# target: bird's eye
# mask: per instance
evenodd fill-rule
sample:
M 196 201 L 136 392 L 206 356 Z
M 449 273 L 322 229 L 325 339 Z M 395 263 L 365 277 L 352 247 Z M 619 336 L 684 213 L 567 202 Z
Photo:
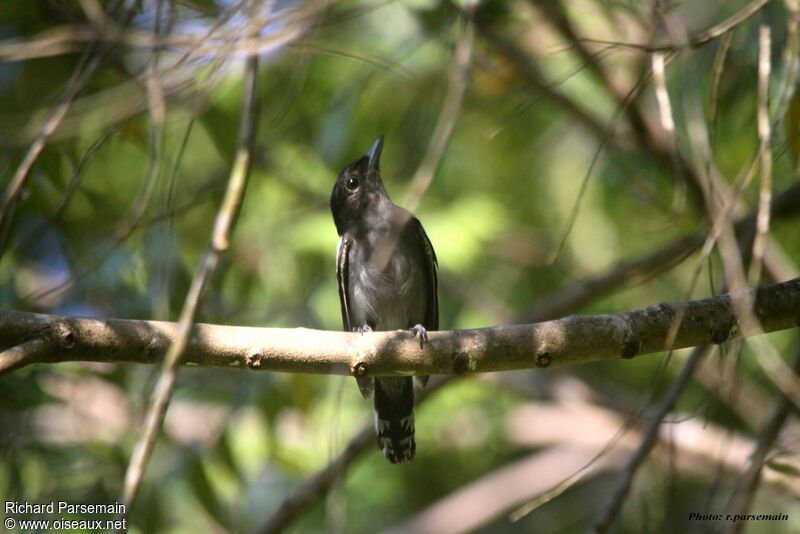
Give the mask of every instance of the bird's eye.
M 346 179 L 345 184 L 346 188 L 351 191 L 355 191 L 359 186 L 359 182 L 357 178 L 351 176 Z

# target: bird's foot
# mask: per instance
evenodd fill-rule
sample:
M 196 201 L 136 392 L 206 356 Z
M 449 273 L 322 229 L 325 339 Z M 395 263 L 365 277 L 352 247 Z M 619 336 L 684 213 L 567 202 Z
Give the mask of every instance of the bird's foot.
M 354 332 L 363 333 L 368 333 L 373 332 L 373 328 L 369 325 L 367 324 L 362 325 L 364 326 L 360 326 L 353 329 Z
M 417 324 L 409 329 L 413 337 L 418 337 L 421 350 L 424 346 L 424 343 L 428 341 L 428 336 L 426 328 L 420 324 Z

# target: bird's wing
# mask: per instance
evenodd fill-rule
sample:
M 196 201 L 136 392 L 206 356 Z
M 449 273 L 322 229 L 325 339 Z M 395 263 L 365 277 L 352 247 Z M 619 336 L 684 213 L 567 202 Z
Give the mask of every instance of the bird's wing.
M 350 313 L 351 308 L 348 295 L 349 275 L 349 259 L 348 257 L 352 243 L 352 239 L 345 233 L 340 239 L 337 249 L 337 280 L 340 305 L 344 330 L 350 332 L 354 327 Z M 364 398 L 369 398 L 374 388 L 374 379 L 371 377 L 365 377 L 355 376 L 360 392 Z
M 438 263 L 434 249 L 421 223 L 416 218 L 414 219 L 422 248 L 425 267 L 427 284 L 425 322 L 423 326 L 428 330 L 434 331 L 438 329 L 439 324 L 438 301 L 438 284 L 437 271 Z M 429 375 L 416 376 L 419 385 L 423 387 L 428 383 Z
M 438 293 L 438 282 L 437 273 L 438 263 L 434 249 L 421 223 L 415 217 L 415 222 L 422 246 L 426 270 L 427 286 L 427 292 L 425 321 L 424 325 L 426 329 L 436 331 L 439 326 Z
M 350 304 L 348 298 L 349 271 L 348 264 L 348 255 L 352 243 L 348 235 L 344 234 L 340 239 L 337 248 L 337 274 L 338 290 L 344 331 L 352 331 L 352 327 L 350 315 Z

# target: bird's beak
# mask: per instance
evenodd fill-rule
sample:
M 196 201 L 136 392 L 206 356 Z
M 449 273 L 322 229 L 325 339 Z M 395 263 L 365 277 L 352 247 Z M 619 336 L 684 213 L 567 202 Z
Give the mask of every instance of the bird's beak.
M 371 175 L 379 170 L 381 151 L 382 153 L 383 141 L 383 136 L 379 136 L 375 141 L 367 153 L 368 163 L 368 174 Z

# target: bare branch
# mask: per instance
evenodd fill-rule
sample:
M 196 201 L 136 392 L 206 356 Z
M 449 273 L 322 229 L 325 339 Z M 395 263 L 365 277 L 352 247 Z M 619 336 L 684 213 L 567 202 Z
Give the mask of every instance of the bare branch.
M 772 192 L 772 153 L 770 144 L 771 128 L 769 113 L 769 81 L 771 66 L 770 58 L 771 48 L 771 34 L 769 25 L 762 23 L 759 29 L 758 97 L 758 107 L 757 116 L 759 141 L 760 181 L 758 211 L 756 234 L 753 244 L 752 259 L 748 275 L 748 281 L 750 285 L 755 285 L 759 282 L 770 222 L 769 211 Z
M 85 25 L 81 24 L 63 25 L 45 30 L 30 40 L 9 39 L 0 41 L 0 58 L 4 61 L 20 61 L 69 54 L 87 45 L 118 46 L 149 51 L 156 49 L 171 49 L 199 54 L 213 58 L 228 57 L 233 53 L 241 56 L 256 55 L 274 50 L 295 40 L 328 6 L 328 2 L 302 4 L 296 9 L 273 12 L 270 22 L 277 24 L 276 28 L 264 35 L 242 35 L 242 25 L 214 25 L 209 32 L 198 34 L 190 33 L 172 33 L 156 36 L 149 32 L 126 27 L 107 18 L 102 25 Z M 263 26 L 268 22 L 260 15 L 250 19 L 257 25 Z M 238 11 L 240 6 L 232 6 L 230 13 Z
M 664 52 L 655 52 L 652 56 L 652 69 L 656 95 L 659 108 L 659 115 L 662 127 L 668 136 L 671 143 L 675 146 L 675 126 L 672 108 L 666 82 L 665 65 Z
M 750 464 L 737 490 L 731 500 L 730 512 L 734 514 L 747 514 L 761 478 L 762 470 L 768 455 L 778 437 L 792 410 L 793 401 L 780 391 L 775 401 L 768 419 L 763 428 L 750 458 Z M 742 531 L 746 521 L 731 524 L 730 532 L 737 533 Z M 799 347 L 792 371 L 796 374 L 800 373 L 800 349 Z
M 468 76 L 472 55 L 474 36 L 474 28 L 471 19 L 462 19 L 462 26 L 459 38 L 453 54 L 453 66 L 447 91 L 434 132 L 424 157 L 417 170 L 411 180 L 404 204 L 407 209 L 414 212 L 431 183 L 435 172 L 447 148 L 461 109 L 464 94 L 468 81 Z
M 722 77 L 724 70 L 724 66 L 730 50 L 734 33 L 727 33 L 721 40 L 717 51 L 715 57 L 712 69 L 712 76 L 711 87 L 709 93 L 708 117 L 709 143 L 713 150 L 715 146 L 717 125 L 719 110 L 719 97 Z
M 581 123 L 597 140 L 600 145 L 593 161 L 597 160 L 600 150 L 607 148 L 621 149 L 630 146 L 632 142 L 645 151 L 664 167 L 674 170 L 677 179 L 685 180 L 693 195 L 697 205 L 702 207 L 702 179 L 693 167 L 675 152 L 663 134 L 648 121 L 642 104 L 635 100 L 645 86 L 646 78 L 642 77 L 633 88 L 626 92 L 620 92 L 615 85 L 607 88 L 617 101 L 617 108 L 611 121 L 607 126 L 603 120 L 597 118 L 547 81 L 534 61 L 513 41 L 495 33 L 478 19 L 475 28 L 486 42 L 514 66 L 521 78 L 534 90 L 543 94 L 547 98 Z M 623 112 L 627 113 L 630 125 L 637 135 L 625 137 L 617 127 L 617 120 Z M 581 187 L 586 186 L 588 174 Z M 569 218 L 575 217 L 575 208 Z
M 620 86 L 615 79 L 608 74 L 601 62 L 602 55 L 589 49 L 573 25 L 564 6 L 559 2 L 553 2 L 549 0 L 529 0 L 529 4 L 534 5 L 569 42 L 570 47 L 575 49 L 579 58 L 614 97 L 618 102 L 623 100 L 627 90 Z
M 453 492 L 428 506 L 420 512 L 384 530 L 382 534 L 397 534 L 415 532 L 446 534 L 455 534 L 478 531 L 482 528 L 491 531 L 490 522 L 508 509 L 518 505 L 528 499 L 546 492 L 572 473 L 579 470 L 593 459 L 596 451 L 589 447 L 566 443 L 556 447 L 551 447 L 503 466 Z M 588 475 L 604 471 L 620 462 L 620 454 L 614 454 L 592 464 L 590 472 L 583 471 Z
M 199 264 L 187 294 L 181 316 L 163 362 L 162 371 L 155 387 L 144 425 L 144 429 L 134 449 L 125 477 L 122 500 L 129 514 L 137 494 L 146 466 L 153 449 L 176 382 L 181 363 L 192 336 L 193 324 L 205 284 L 215 270 L 221 254 L 228 248 L 229 236 L 245 190 L 251 164 L 257 119 L 257 106 L 256 85 L 258 60 L 257 56 L 250 56 L 245 64 L 244 94 L 236 158 L 232 167 L 227 189 L 216 218 L 210 244 Z
M 663 351 L 669 330 L 676 315 L 683 309 L 684 321 L 678 330 L 673 349 L 723 342 L 732 337 L 746 337 L 758 332 L 770 332 L 794 327 L 800 307 L 800 277 L 790 281 L 686 303 L 662 303 L 639 309 L 611 314 L 576 316 L 535 324 L 505 325 L 479 329 L 431 332 L 424 350 L 404 331 L 375 332 L 366 334 L 305 329 L 263 328 L 197 324 L 186 342 L 184 365 L 233 367 L 285 372 L 379 376 L 423 374 L 463 374 L 566 365 L 622 358 Z M 71 350 L 55 352 L 44 358 L 44 362 L 85 361 L 151 363 L 159 361 L 179 332 L 177 324 L 168 322 L 62 317 L 14 311 L 0 311 L 0 346 L 14 346 L 38 337 L 58 326 L 71 330 L 75 343 Z M 753 316 L 761 323 L 762 330 L 742 329 L 732 303 L 743 298 L 754 302 Z
M 540 321 L 554 318 L 576 310 L 593 298 L 606 293 L 630 280 L 637 281 L 650 276 L 655 272 L 678 262 L 702 245 L 705 236 L 699 232 L 675 241 L 656 251 L 634 260 L 623 262 L 607 271 L 575 283 L 549 296 L 520 316 L 521 321 Z M 358 455 L 366 451 L 373 432 L 370 424 L 365 430 L 355 435 L 341 455 L 294 490 L 283 502 L 261 530 L 264 534 L 282 530 L 290 524 L 309 506 L 316 502 L 345 471 Z M 775 198 L 772 206 L 773 218 L 782 218 L 792 215 L 800 204 L 800 184 L 790 188 Z M 738 234 L 749 232 L 755 225 L 755 214 L 737 221 L 735 227 Z
M 405 532 L 435 532 L 439 534 L 490 531 L 492 522 L 522 501 L 533 499 L 532 506 L 540 506 L 562 493 L 562 481 L 580 473 L 577 481 L 586 480 L 622 465 L 626 455 L 634 451 L 641 439 L 642 429 L 635 426 L 628 428 L 623 436 L 619 437 L 619 428 L 625 425 L 625 415 L 575 396 L 551 403 L 538 402 L 521 406 L 510 413 L 505 423 L 507 439 L 513 445 L 536 449 L 535 453 L 504 465 L 435 501 L 413 515 L 384 530 L 385 534 Z M 714 424 L 690 419 L 688 414 L 674 413 L 668 417 L 680 424 L 664 424 L 659 428 L 658 441 L 651 457 L 662 465 L 672 461 L 669 447 L 674 445 L 678 453 L 675 467 L 684 475 L 707 478 L 716 465 L 721 465 L 726 473 L 736 476 L 745 472 L 748 453 L 754 444 L 744 436 Z M 768 471 L 767 483 L 776 490 L 800 496 L 800 483 L 787 474 Z M 558 525 L 550 525 L 549 531 L 577 530 L 575 522 L 583 518 L 583 511 L 579 511 Z M 614 448 L 601 456 L 597 452 L 604 450 L 609 440 L 616 440 Z M 516 511 L 511 513 L 509 519 L 514 522 L 520 517 Z
M 87 51 L 83 56 L 67 85 L 66 91 L 59 104 L 53 108 L 39 133 L 29 148 L 6 188 L 0 201 L 0 225 L 4 224 L 10 226 L 15 206 L 23 187 L 26 182 L 35 163 L 38 159 L 52 135 L 63 121 L 78 95 L 88 81 L 93 75 L 100 62 L 100 56 L 91 56 L 91 51 Z M 0 256 L 5 248 L 5 237 L 0 244 Z
M 258 529 L 258 534 L 274 534 L 282 531 L 289 525 L 310 505 L 326 494 L 339 477 L 343 475 L 352 463 L 375 442 L 375 434 L 374 425 L 371 421 L 361 429 L 350 441 L 343 452 L 331 461 L 327 466 L 305 481 L 283 501 L 267 522 Z M 418 406 L 430 397 L 434 393 L 450 382 L 453 377 L 436 378 L 432 380 L 426 387 L 417 394 L 416 402 Z
M 673 408 L 678 398 L 689 383 L 696 368 L 708 352 L 709 347 L 696 347 L 681 371 L 680 375 L 672 382 L 662 401 L 648 423 L 643 433 L 642 441 L 636 451 L 629 459 L 611 491 L 610 496 L 596 518 L 591 531 L 597 533 L 606 533 L 620 510 L 629 491 L 634 476 L 639 467 L 647 457 L 658 440 L 658 431 L 663 419 Z
M 800 63 L 800 36 L 798 30 L 800 23 L 800 3 L 794 0 L 788 0 L 783 3 L 789 12 L 786 33 L 786 40 L 782 56 L 782 63 L 786 66 L 780 84 L 781 88 L 775 108 L 774 121 L 782 122 L 787 109 L 796 89 L 796 77 Z
M 94 46 L 90 46 L 83 53 L 68 82 L 60 102 L 50 111 L 6 188 L 0 200 L 0 227 L 6 224 L 6 231 L 10 228 L 11 221 L 21 191 L 29 177 L 32 169 L 50 139 L 62 123 L 81 92 L 92 77 L 102 62 L 105 51 Z M 134 9 L 129 9 L 122 14 L 122 29 L 126 26 L 133 14 Z M 110 12 L 115 12 L 122 7 L 123 2 L 115 1 L 109 7 Z M 2 256 L 5 246 L 5 234 L 0 242 L 0 256 Z
M 367 423 L 350 441 L 345 450 L 314 475 L 306 480 L 283 501 L 275 512 L 268 518 L 267 522 L 256 531 L 261 534 L 272 534 L 282 532 L 289 525 L 309 506 L 325 495 L 340 476 L 344 474 L 352 463 L 375 441 L 375 431 L 373 423 Z
M 752 2 L 730 17 L 706 30 L 689 37 L 685 43 L 676 43 L 672 42 L 651 44 L 627 43 L 593 39 L 582 39 L 586 42 L 638 49 L 649 52 L 663 52 L 689 48 L 698 48 L 734 30 L 747 21 L 767 4 L 769 0 L 753 0 Z
M 41 361 L 45 355 L 51 353 L 57 348 L 50 339 L 42 338 L 35 338 L 18 345 L 13 346 L 1 352 L 0 353 L 0 376 L 19 368 Z
M 522 79 L 536 91 L 542 94 L 577 120 L 598 139 L 603 139 L 609 136 L 609 130 L 603 122 L 556 88 L 546 80 L 545 76 L 536 65 L 518 45 L 506 37 L 495 32 L 478 19 L 474 22 L 476 30 L 489 45 L 512 64 Z
M 767 4 L 769 0 L 754 0 L 744 8 L 727 19 L 699 34 L 690 40 L 690 47 L 698 47 L 730 32 L 745 22 Z
M 608 271 L 589 277 L 546 298 L 521 315 L 523 321 L 538 321 L 560 316 L 575 310 L 598 295 L 615 287 L 627 280 L 635 283 L 671 266 L 685 258 L 704 244 L 708 238 L 704 232 L 698 232 L 678 239 L 651 253 L 632 260 L 624 261 Z M 772 207 L 771 218 L 778 219 L 794 215 L 800 208 L 800 183 L 789 188 L 775 198 Z M 755 212 L 749 216 L 739 219 L 733 226 L 738 237 L 753 231 L 757 214 Z

